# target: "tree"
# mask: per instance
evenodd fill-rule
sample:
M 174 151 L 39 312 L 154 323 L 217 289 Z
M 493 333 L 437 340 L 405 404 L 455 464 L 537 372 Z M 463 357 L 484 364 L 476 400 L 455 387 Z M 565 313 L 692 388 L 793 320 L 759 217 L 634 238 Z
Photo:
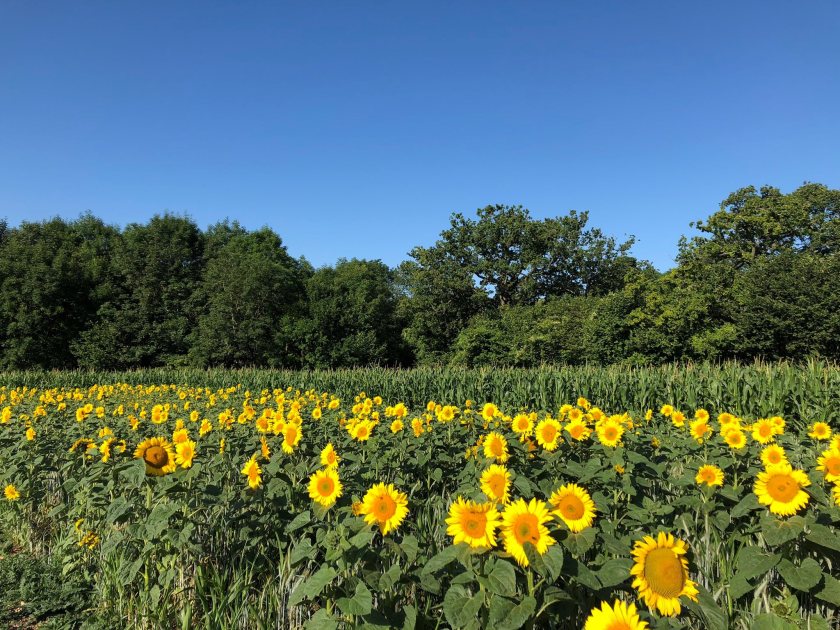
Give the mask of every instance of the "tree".
M 290 257 L 279 236 L 267 227 L 254 232 L 244 233 L 236 229 L 207 264 L 199 295 L 202 311 L 196 328 L 190 337 L 192 344 L 190 354 L 191 362 L 203 366 L 221 365 L 232 367 L 256 366 L 295 367 L 301 364 L 301 353 L 295 342 L 297 320 L 303 316 L 305 304 L 305 270 L 303 264 Z
M 405 365 L 412 361 L 401 335 L 403 325 L 397 313 L 398 297 L 392 272 L 382 261 L 348 260 L 341 259 L 334 267 L 324 267 L 315 271 L 306 283 L 309 315 L 305 346 L 306 364 L 315 367 L 348 367 L 374 364 L 393 365 Z

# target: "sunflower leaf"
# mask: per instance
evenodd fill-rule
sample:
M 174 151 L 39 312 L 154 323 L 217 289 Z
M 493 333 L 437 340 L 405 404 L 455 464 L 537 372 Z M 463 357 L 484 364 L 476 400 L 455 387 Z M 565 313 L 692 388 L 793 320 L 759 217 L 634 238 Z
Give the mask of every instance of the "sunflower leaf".
M 513 596 L 516 591 L 516 574 L 513 565 L 504 559 L 498 559 L 488 577 L 488 587 L 491 592 L 503 596 Z
M 372 595 L 367 587 L 363 582 L 359 581 L 356 586 L 352 597 L 343 597 L 336 600 L 336 604 L 343 613 L 349 615 L 357 615 L 361 616 L 369 614 L 372 609 Z
M 778 572 L 789 586 L 798 590 L 808 592 L 821 581 L 822 572 L 818 563 L 812 558 L 805 558 L 798 567 L 792 563 L 789 559 L 785 558 L 780 561 L 777 567 Z
M 334 568 L 328 565 L 324 565 L 319 570 L 304 581 L 292 592 L 289 598 L 289 606 L 294 606 L 305 599 L 315 599 L 329 583 L 336 577 L 337 573 Z
M 827 526 L 819 524 L 814 524 L 810 526 L 810 530 L 806 537 L 807 540 L 826 548 L 836 551 L 840 551 L 840 537 L 835 530 Z
M 771 546 L 777 546 L 783 544 L 796 538 L 801 534 L 804 529 L 804 520 L 800 517 L 795 516 L 784 520 L 767 515 L 761 520 L 762 533 L 767 544 Z
M 824 585 L 822 589 L 816 592 L 816 597 L 822 600 L 830 603 L 840 608 L 840 580 L 828 574 L 824 574 L 823 577 L 824 581 Z

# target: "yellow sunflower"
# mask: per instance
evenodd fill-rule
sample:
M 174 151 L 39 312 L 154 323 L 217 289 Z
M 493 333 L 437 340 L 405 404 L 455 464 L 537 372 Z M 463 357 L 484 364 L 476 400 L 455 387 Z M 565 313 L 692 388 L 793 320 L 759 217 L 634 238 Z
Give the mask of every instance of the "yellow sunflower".
M 708 464 L 700 467 L 696 476 L 695 480 L 698 485 L 703 484 L 710 486 L 722 486 L 724 477 L 723 471 L 718 466 Z
M 336 467 L 340 459 L 335 450 L 331 442 L 326 445 L 326 447 L 320 452 L 320 461 L 323 466 L 328 467 Z
M 493 464 L 481 473 L 480 484 L 482 492 L 491 500 L 504 505 L 508 503 L 511 484 L 511 475 L 505 466 Z
M 600 424 L 597 430 L 598 439 L 604 446 L 611 447 L 617 446 L 624 432 L 624 428 L 619 422 L 609 419 Z
M 704 440 L 712 434 L 712 430 L 708 422 L 708 417 L 704 418 L 698 418 L 690 423 L 690 434 L 698 443 L 702 444 Z
M 529 415 L 524 413 L 518 413 L 513 419 L 511 425 L 514 432 L 523 436 L 530 435 L 533 429 L 533 422 Z
M 552 418 L 546 418 L 536 425 L 536 439 L 539 445 L 548 451 L 554 451 L 558 446 L 561 430 L 561 424 L 556 420 Z
M 283 431 L 284 438 L 281 446 L 283 451 L 288 454 L 293 453 L 295 448 L 302 438 L 302 432 L 300 427 L 294 423 L 287 423 Z
M 193 441 L 188 439 L 175 445 L 175 459 L 176 463 L 185 469 L 191 467 L 196 453 L 196 443 Z
M 586 490 L 578 485 L 571 483 L 563 486 L 552 494 L 549 501 L 554 508 L 553 514 L 563 521 L 572 532 L 579 532 L 588 527 L 594 522 L 596 510 L 594 503 Z
M 662 616 L 675 616 L 681 612 L 680 596 L 685 596 L 696 602 L 698 593 L 695 583 L 688 578 L 688 563 L 685 557 L 688 548 L 687 543 L 661 531 L 656 539 L 646 535 L 643 540 L 636 541 L 632 553 L 634 564 L 630 572 L 634 579 L 632 585 L 639 593 L 651 610 L 656 609 Z
M 391 433 L 395 434 L 403 430 L 405 425 L 401 419 L 396 419 L 391 423 L 390 427 Z
M 674 410 L 671 415 L 671 420 L 673 425 L 680 428 L 684 427 L 686 418 L 684 414 L 680 411 Z
M 771 444 L 763 449 L 761 453 L 761 460 L 765 467 L 788 462 L 784 448 L 776 444 Z
M 13 484 L 7 484 L 4 489 L 4 494 L 7 501 L 18 501 L 21 495 L 17 489 Z
M 261 474 L 262 470 L 256 460 L 256 455 L 254 455 L 246 462 L 241 471 L 242 474 L 247 476 L 248 484 L 251 489 L 255 490 L 261 486 L 262 482 Z
M 589 438 L 591 430 L 584 421 L 579 418 L 575 420 L 571 420 L 566 426 L 565 429 L 574 440 L 579 441 L 583 441 Z
M 465 500 L 459 495 L 450 507 L 449 516 L 446 520 L 447 528 L 447 534 L 454 537 L 453 544 L 466 543 L 472 548 L 481 549 L 489 549 L 495 545 L 495 532 L 501 523 L 500 516 L 493 503 L 480 503 Z
M 759 419 L 752 425 L 752 436 L 754 440 L 761 444 L 768 444 L 773 441 L 777 432 L 776 426 L 774 424 L 770 419 Z
M 824 422 L 815 422 L 810 428 L 808 435 L 813 438 L 819 440 L 830 440 L 832 433 L 830 426 Z
M 141 458 L 145 461 L 146 474 L 154 476 L 161 476 L 173 472 L 176 468 L 176 463 L 172 445 L 164 438 L 154 437 L 145 440 L 139 444 L 134 453 L 134 458 Z
M 484 456 L 488 458 L 495 458 L 496 462 L 504 463 L 509 457 L 506 438 L 497 432 L 491 432 L 484 438 L 483 448 Z
M 674 411 L 673 406 L 668 404 L 666 404 L 661 407 L 660 412 L 661 415 L 668 417 L 672 415 Z
M 772 513 L 783 516 L 793 515 L 808 504 L 809 495 L 801 488 L 810 485 L 810 481 L 803 471 L 794 469 L 787 463 L 768 466 L 764 472 L 759 472 L 754 485 L 754 491 L 760 503 L 768 506 Z
M 545 524 L 551 520 L 551 515 L 545 502 L 534 498 L 528 503 L 521 498 L 506 507 L 502 515 L 503 525 L 501 530 L 505 551 L 513 557 L 523 567 L 528 566 L 529 562 L 524 547 L 524 543 L 531 543 L 540 555 L 545 554 L 549 546 L 555 544 L 555 540 L 551 537 Z
M 823 472 L 827 481 L 836 483 L 840 481 L 840 450 L 833 449 L 829 449 L 824 451 L 818 459 L 818 465 L 815 470 Z
M 593 608 L 585 623 L 583 630 L 647 630 L 649 626 L 646 621 L 641 621 L 634 603 L 628 604 L 617 599 L 612 607 L 606 602 L 601 602 L 601 608 Z
M 333 467 L 329 467 L 325 469 L 317 471 L 311 475 L 309 485 L 309 496 L 316 502 L 326 508 L 330 508 L 342 494 L 342 485 L 339 478 L 337 468 Z
M 370 488 L 364 496 L 359 514 L 363 515 L 366 523 L 379 526 L 381 533 L 385 535 L 396 530 L 408 514 L 407 501 L 407 496 L 398 490 L 391 484 L 379 483 Z
M 746 434 L 740 429 L 733 428 L 724 433 L 724 440 L 731 450 L 742 450 L 746 445 L 747 441 Z
M 373 430 L 374 424 L 368 420 L 363 420 L 357 423 L 356 423 L 351 432 L 352 438 L 360 442 L 367 441 L 370 437 Z

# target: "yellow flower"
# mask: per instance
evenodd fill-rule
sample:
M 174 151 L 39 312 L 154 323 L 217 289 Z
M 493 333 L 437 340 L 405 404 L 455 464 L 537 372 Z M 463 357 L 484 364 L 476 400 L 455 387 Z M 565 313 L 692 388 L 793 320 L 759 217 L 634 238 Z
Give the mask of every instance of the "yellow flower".
M 585 621 L 584 630 L 648 630 L 649 626 L 646 621 L 641 621 L 634 603 L 628 604 L 617 599 L 612 607 L 606 602 L 601 602 L 601 608 L 593 608 L 589 616 Z
M 695 478 L 696 484 L 705 484 L 708 486 L 722 486 L 723 484 L 724 474 L 720 468 L 714 465 L 707 464 L 700 467 Z
M 13 484 L 7 484 L 4 489 L 5 498 L 9 501 L 18 501 L 21 496 L 19 492 Z
M 419 418 L 414 418 L 411 423 L 413 432 L 416 438 L 423 434 L 424 428 L 423 421 Z
M 391 484 L 379 483 L 370 488 L 363 498 L 360 512 L 367 524 L 379 526 L 381 533 L 385 535 L 396 530 L 408 514 L 407 501 L 406 495 L 398 490 Z
M 535 548 L 537 553 L 541 555 L 545 554 L 549 546 L 556 544 L 545 525 L 552 519 L 545 502 L 534 498 L 528 503 L 521 498 L 506 507 L 502 516 L 503 523 L 501 533 L 505 550 L 509 554 L 523 567 L 528 566 L 529 562 L 524 547 L 525 543 L 531 543 Z
M 652 419 L 653 415 L 653 410 L 651 409 L 647 409 L 647 410 L 644 417 L 646 421 L 650 421 Z
M 181 428 L 174 431 L 172 440 L 174 444 L 181 443 L 189 440 L 189 435 L 187 429 Z
M 504 504 L 508 504 L 511 481 L 511 476 L 509 471 L 503 466 L 495 464 L 490 466 L 482 472 L 480 479 L 480 486 L 483 493 L 491 500 L 497 503 Z
M 682 428 L 685 424 L 685 415 L 680 411 L 674 410 L 671 415 L 671 420 L 674 426 Z
M 317 471 L 311 475 L 309 485 L 309 496 L 317 503 L 326 508 L 331 507 L 342 494 L 342 485 L 339 479 L 337 468 L 330 467 L 323 470 Z
M 739 429 L 730 429 L 724 433 L 723 437 L 728 446 L 733 450 L 738 450 L 743 449 L 746 445 L 747 441 L 745 433 Z
M 481 414 L 484 420 L 488 422 L 492 421 L 500 413 L 496 405 L 492 403 L 487 403 L 483 406 Z
M 271 450 L 269 445 L 265 437 L 266 436 L 260 436 L 261 455 L 264 460 L 269 461 L 271 454 Z
M 489 549 L 495 545 L 495 531 L 500 525 L 500 514 L 495 508 L 493 503 L 480 503 L 465 500 L 459 495 L 450 507 L 449 516 L 446 520 L 447 528 L 447 534 L 454 537 L 453 544 L 466 543 L 472 548 Z
M 595 519 L 596 507 L 589 494 L 584 488 L 572 483 L 564 485 L 552 494 L 549 501 L 554 508 L 553 514 L 563 521 L 571 532 L 579 532 L 591 526 Z
M 283 432 L 284 439 L 281 446 L 283 451 L 288 454 L 293 453 L 295 448 L 301 440 L 302 434 L 300 427 L 293 423 L 288 423 Z
M 588 439 L 591 433 L 591 429 L 587 426 L 585 422 L 579 418 L 570 421 L 566 426 L 565 429 L 574 440 L 581 441 Z
M 246 462 L 241 471 L 242 474 L 247 476 L 248 484 L 251 489 L 255 490 L 262 485 L 261 469 L 256 460 L 256 455 L 254 455 Z
M 836 505 L 840 508 L 840 483 L 836 483 L 838 484 L 835 484 L 832 490 L 832 496 Z
M 401 432 L 404 428 L 404 422 L 400 419 L 396 419 L 391 423 L 390 428 L 391 432 L 394 434 Z
M 818 465 L 815 470 L 823 472 L 827 481 L 836 483 L 840 481 L 840 450 L 833 449 L 829 449 L 824 451 L 818 459 Z
M 326 445 L 326 447 L 320 452 L 320 461 L 323 466 L 333 468 L 337 466 L 341 458 L 337 454 L 331 442 Z
M 528 414 L 520 413 L 513 418 L 511 426 L 514 432 L 522 436 L 529 435 L 533 429 L 533 422 Z
M 33 427 L 29 427 L 26 431 L 26 440 L 29 441 L 34 441 L 34 440 L 36 436 L 36 432 Z
M 712 430 L 708 423 L 708 418 L 705 419 L 699 418 L 690 423 L 690 434 L 698 443 L 702 444 L 705 439 L 711 435 Z
M 673 414 L 674 410 L 673 406 L 668 404 L 666 404 L 662 406 L 660 410 L 660 414 L 667 417 L 671 416 Z
M 164 438 L 154 437 L 145 440 L 139 444 L 134 453 L 134 458 L 140 458 L 144 459 L 147 475 L 160 476 L 173 472 L 176 468 L 176 464 L 171 444 Z
M 536 428 L 536 437 L 538 444 L 548 451 L 553 451 L 557 449 L 562 427 L 560 423 L 556 420 L 552 418 L 546 418 L 539 423 Z
M 577 406 L 582 408 L 586 410 L 590 410 L 590 403 L 587 399 L 583 397 L 579 397 L 576 402 Z
M 786 454 L 783 448 L 776 444 L 771 444 L 763 449 L 761 453 L 761 460 L 765 467 L 772 465 L 784 463 L 788 462 Z
M 767 444 L 773 441 L 778 430 L 771 420 L 767 419 L 758 419 L 753 425 L 751 434 L 753 439 L 760 444 Z
M 708 422 L 710 416 L 707 410 L 701 408 L 695 411 L 695 419 L 702 420 Z
M 503 463 L 507 461 L 509 457 L 507 447 L 507 442 L 503 435 L 496 432 L 491 432 L 485 437 L 483 447 L 484 456 L 488 458 L 494 458 L 498 462 Z
M 187 440 L 180 442 L 175 445 L 175 453 L 176 463 L 185 469 L 191 467 L 196 453 L 196 444 L 194 441 L 187 439 Z
M 680 596 L 685 596 L 696 602 L 698 593 L 695 583 L 688 578 L 688 564 L 685 557 L 688 548 L 685 542 L 661 531 L 656 539 L 646 535 L 643 540 L 636 541 L 632 553 L 635 564 L 631 569 L 631 576 L 635 576 L 632 585 L 639 593 L 651 610 L 656 609 L 662 616 L 675 616 L 681 612 Z
M 768 506 L 772 513 L 783 516 L 791 516 L 807 505 L 810 496 L 801 488 L 810 486 L 810 481 L 803 471 L 794 469 L 787 463 L 768 466 L 765 471 L 758 473 L 757 479 L 754 484 L 754 491 L 760 503 Z
M 824 422 L 815 422 L 810 428 L 808 435 L 813 438 L 819 440 L 830 440 L 832 433 L 830 426 Z
M 374 426 L 369 420 L 363 420 L 357 423 L 356 423 L 352 430 L 351 434 L 354 439 L 361 442 L 367 441 L 370 437 Z
M 624 432 L 624 427 L 615 420 L 609 419 L 600 424 L 597 429 L 597 433 L 599 440 L 604 446 L 611 447 L 617 446 Z

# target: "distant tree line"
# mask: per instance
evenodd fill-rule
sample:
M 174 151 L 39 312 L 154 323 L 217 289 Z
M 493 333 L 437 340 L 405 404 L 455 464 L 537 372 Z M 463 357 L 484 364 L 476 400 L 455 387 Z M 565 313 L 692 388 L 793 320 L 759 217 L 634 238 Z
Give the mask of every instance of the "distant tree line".
M 522 206 L 487 206 L 471 218 L 456 213 L 433 246 L 413 248 L 410 259 L 393 269 L 378 260 L 344 260 L 317 270 L 303 258 L 291 258 L 279 235 L 267 228 L 249 232 L 236 222 L 222 222 L 203 231 L 188 217 L 166 214 L 118 229 L 89 214 L 72 221 L 57 219 L 11 226 L 0 220 L 0 368 L 84 368 L 107 369 L 179 365 L 217 366 L 326 367 L 423 364 L 532 366 L 544 363 L 648 364 L 687 359 L 803 358 L 814 355 L 840 360 L 840 191 L 808 183 L 788 195 L 773 187 L 741 189 L 729 196 L 709 219 L 692 224 L 700 235 L 680 241 L 676 267 L 663 274 L 631 254 L 633 239 L 620 242 L 589 226 L 586 212 L 536 220 Z

